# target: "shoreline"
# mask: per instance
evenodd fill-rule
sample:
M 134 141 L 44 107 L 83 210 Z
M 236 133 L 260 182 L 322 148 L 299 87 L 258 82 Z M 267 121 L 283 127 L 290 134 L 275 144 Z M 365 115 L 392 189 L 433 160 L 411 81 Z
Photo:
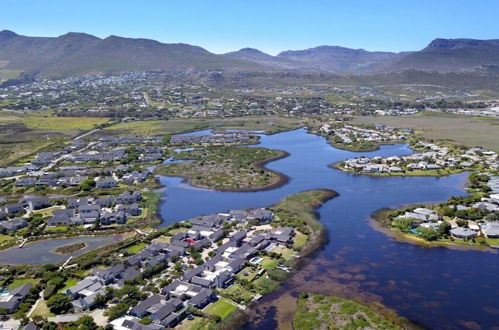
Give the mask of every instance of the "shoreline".
M 328 138 L 326 136 L 326 139 L 331 146 L 337 149 L 346 151 L 355 152 L 372 152 L 380 150 L 382 146 L 386 146 L 402 144 L 410 144 L 406 141 L 404 141 L 398 142 L 394 141 L 383 143 L 378 143 L 372 148 L 356 149 L 347 147 L 347 146 L 330 142 Z
M 282 150 L 274 149 L 273 150 L 281 151 L 281 155 L 276 156 L 262 160 L 251 163 L 256 169 L 260 169 L 268 171 L 278 176 L 278 180 L 274 183 L 259 187 L 235 188 L 216 188 L 207 186 L 199 185 L 192 184 L 191 178 L 184 176 L 180 175 L 166 174 L 155 173 L 156 175 L 166 177 L 175 177 L 182 178 L 184 183 L 186 183 L 193 187 L 214 191 L 225 192 L 256 192 L 260 191 L 271 190 L 282 186 L 288 183 L 290 179 L 288 176 L 282 173 L 266 168 L 265 165 L 273 161 L 283 159 L 291 155 L 287 152 Z
M 411 175 L 403 172 L 395 173 L 387 173 L 365 172 L 355 172 L 345 169 L 339 165 L 343 161 L 338 161 L 327 166 L 333 169 L 339 170 L 345 173 L 350 174 L 357 176 L 365 176 L 377 178 L 381 178 L 402 177 L 400 178 L 409 177 L 432 177 L 436 178 L 445 177 L 462 173 L 476 171 L 472 169 L 463 169 L 456 172 L 447 173 L 443 174 L 429 174 L 425 175 L 423 174 L 419 174 Z
M 392 230 L 390 227 L 381 221 L 381 217 L 385 218 L 384 213 L 395 209 L 385 208 L 381 208 L 370 215 L 369 226 L 373 229 L 386 235 L 400 242 L 413 244 L 425 248 L 447 248 L 456 250 L 477 251 L 497 253 L 497 250 L 489 246 L 464 244 L 438 241 L 427 241 L 417 236 Z
M 312 134 L 323 137 L 325 138 L 327 143 L 333 147 L 337 149 L 346 151 L 355 152 L 371 152 L 380 150 L 382 146 L 402 144 L 408 144 L 409 148 L 410 146 L 410 142 L 406 140 L 404 141 L 394 141 L 376 142 L 375 144 L 372 148 L 368 148 L 360 149 L 351 148 L 343 144 L 340 144 L 334 143 L 330 140 L 328 135 L 325 135 L 318 132 L 312 132 L 314 131 L 309 129 L 309 133 Z
M 287 294 L 284 290 L 281 294 L 280 292 L 293 276 L 300 272 L 300 271 L 307 263 L 311 261 L 310 257 L 319 251 L 328 243 L 329 239 L 328 231 L 322 224 L 320 221 L 319 209 L 328 201 L 340 196 L 339 192 L 329 189 L 311 189 L 296 193 L 298 194 L 313 191 L 320 191 L 326 194 L 308 207 L 312 208 L 306 211 L 312 215 L 312 220 L 306 224 L 311 227 L 314 225 L 318 226 L 319 230 L 313 230 L 313 234 L 307 243 L 299 254 L 300 258 L 295 259 L 289 274 L 285 280 L 278 282 L 279 286 L 276 290 L 263 295 L 260 300 L 252 302 L 246 306 L 249 308 L 244 312 L 239 312 L 243 314 L 241 317 L 243 321 L 242 325 L 249 323 L 251 318 L 256 313 L 255 308 L 261 300 L 274 295 Z M 279 319 L 279 309 L 277 309 L 275 318 L 280 329 L 283 326 Z M 297 305 L 288 305 L 287 307 L 292 309 L 293 315 Z M 274 207 L 284 200 L 288 197 L 294 195 L 288 195 L 282 200 L 270 207 Z

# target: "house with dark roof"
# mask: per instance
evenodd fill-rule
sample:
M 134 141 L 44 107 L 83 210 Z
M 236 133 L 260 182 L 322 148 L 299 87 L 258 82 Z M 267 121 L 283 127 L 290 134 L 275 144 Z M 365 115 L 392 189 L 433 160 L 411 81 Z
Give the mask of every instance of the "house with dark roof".
M 119 224 L 126 224 L 127 220 L 127 217 L 124 211 L 114 211 L 108 212 L 110 211 L 105 211 L 100 214 L 99 219 L 99 220 L 102 225 L 109 225 L 114 223 Z
M 36 196 L 32 197 L 28 197 L 23 200 L 23 204 L 27 206 L 30 211 L 33 211 L 45 208 L 51 206 L 51 203 L 48 197 L 44 196 Z
M 157 294 L 155 294 L 142 301 L 135 306 L 130 310 L 129 314 L 135 316 L 139 318 L 142 318 L 150 314 L 148 311 L 152 306 L 160 303 L 164 298 L 164 297 Z
M 196 276 L 200 275 L 203 271 L 203 265 L 200 265 L 195 268 L 187 270 L 181 278 L 183 281 L 190 282 L 193 277 Z
M 23 205 L 20 203 L 16 203 L 12 204 L 7 204 L 3 206 L 3 209 L 6 214 L 11 215 L 19 213 L 24 211 Z
M 86 290 L 86 292 L 91 292 L 88 288 L 94 287 L 95 283 L 99 283 L 99 279 L 97 277 L 91 276 L 93 277 L 87 277 L 80 281 L 78 283 L 64 291 L 64 294 L 68 295 L 74 299 L 76 299 L 82 296 L 84 296 L 84 292 L 82 291 Z
M 254 247 L 255 247 L 262 242 L 265 238 L 261 235 L 256 235 L 252 237 L 250 241 L 248 241 L 248 244 Z
M 203 308 L 213 301 L 216 300 L 216 296 L 211 289 L 204 289 L 201 291 L 196 295 L 189 299 L 186 303 L 188 305 L 201 309 Z
M 121 211 L 127 214 L 129 214 L 133 216 L 139 216 L 141 213 L 142 212 L 140 206 L 136 203 L 131 203 L 133 204 L 123 205 L 118 205 L 118 211 Z
M 125 268 L 123 264 L 119 263 L 115 265 L 108 268 L 102 269 L 97 268 L 92 271 L 92 275 L 95 276 L 105 284 L 109 284 L 113 282 L 118 279 L 121 272 L 125 270 Z
M 218 229 L 208 236 L 208 238 L 211 242 L 215 242 L 221 239 L 225 236 L 225 232 L 223 228 L 220 228 Z
M 190 282 L 193 284 L 198 285 L 202 287 L 209 288 L 213 288 L 215 285 L 214 278 L 212 278 L 210 279 L 197 276 L 194 276 L 191 280 Z
M 23 330 L 37 330 L 39 329 L 37 325 L 35 323 L 31 322 L 29 322 L 25 327 L 24 325 Z
M 102 207 L 110 207 L 114 204 L 114 200 L 113 196 L 105 196 L 107 197 L 102 197 L 95 199 L 94 204 L 98 205 Z
M 47 221 L 47 225 L 50 226 L 67 225 L 71 224 L 71 218 L 75 216 L 75 210 L 73 209 L 59 209 L 61 210 L 56 210 L 53 212 L 53 216 Z
M 486 222 L 482 224 L 481 225 L 481 229 L 485 237 L 490 238 L 499 238 L 499 222 Z
M 115 200 L 116 204 L 130 204 L 139 202 L 142 198 L 141 193 L 138 191 L 128 192 L 130 191 L 126 191 L 121 194 L 117 196 Z
M 231 253 L 229 256 L 230 259 L 235 259 L 240 258 L 247 259 L 255 255 L 257 251 L 257 249 L 256 248 L 251 246 L 251 245 L 247 243 L 245 244 L 244 244 L 239 248 Z
M 256 209 L 251 212 L 251 217 L 258 219 L 263 222 L 267 222 L 272 220 L 274 217 L 273 213 L 269 210 L 261 208 L 257 209 Z
M 116 187 L 118 183 L 117 181 L 111 178 L 107 178 L 99 180 L 96 183 L 96 187 L 100 189 L 108 189 Z
M 452 237 L 463 239 L 469 239 L 473 238 L 477 236 L 477 234 L 475 231 L 465 228 L 461 227 L 458 227 L 454 228 L 449 231 Z
M 29 292 L 33 284 L 27 283 L 16 288 L 9 292 L 5 295 L 0 296 L 0 308 L 4 309 L 8 313 L 13 313 L 26 298 L 28 296 Z
M 16 218 L 9 220 L 0 222 L 0 227 L 1 227 L 10 232 L 14 232 L 18 230 L 27 226 L 28 226 L 28 224 L 26 220 L 21 218 Z
M 80 205 L 78 208 L 78 215 L 83 219 L 85 223 L 93 223 L 98 220 L 99 220 L 101 207 L 98 205 Z
M 246 238 L 247 233 L 245 230 L 241 230 L 241 231 L 235 233 L 231 236 L 229 237 L 229 241 L 234 242 L 237 246 L 241 245 L 242 242 L 244 238 Z
M 242 258 L 236 258 L 229 263 L 228 266 L 234 274 L 238 273 L 239 271 L 243 269 L 245 264 L 246 260 Z
M 30 187 L 34 186 L 37 180 L 36 178 L 31 177 L 28 177 L 24 178 L 20 178 L 16 180 L 15 186 L 18 187 Z

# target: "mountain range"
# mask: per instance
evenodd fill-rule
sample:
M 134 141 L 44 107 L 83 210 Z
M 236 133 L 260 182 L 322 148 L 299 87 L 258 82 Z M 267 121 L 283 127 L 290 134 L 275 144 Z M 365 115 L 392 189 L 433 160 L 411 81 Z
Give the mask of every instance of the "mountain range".
M 181 43 L 169 44 L 147 39 L 137 39 L 112 36 L 103 39 L 84 33 L 69 33 L 56 37 L 32 37 L 19 35 L 11 31 L 3 30 L 0 34 L 0 70 L 17 70 L 37 75 L 41 77 L 57 77 L 93 73 L 113 73 L 125 71 L 160 70 L 170 71 L 218 69 L 228 71 L 263 72 L 279 72 L 284 71 L 347 74 L 373 74 L 419 70 L 443 72 L 459 71 L 472 69 L 485 65 L 499 65 L 499 40 L 453 39 L 434 39 L 427 47 L 418 51 L 398 53 L 371 51 L 334 46 L 321 46 L 303 50 L 288 50 L 273 56 L 252 48 L 244 48 L 238 51 L 222 54 L 214 54 L 200 47 Z

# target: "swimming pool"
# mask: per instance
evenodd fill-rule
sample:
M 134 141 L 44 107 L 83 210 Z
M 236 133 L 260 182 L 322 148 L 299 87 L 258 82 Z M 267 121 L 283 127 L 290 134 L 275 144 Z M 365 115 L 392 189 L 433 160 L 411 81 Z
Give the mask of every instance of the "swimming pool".
M 261 262 L 262 258 L 260 257 L 255 257 L 251 259 L 250 262 L 250 263 L 255 264 L 259 264 L 257 263 Z

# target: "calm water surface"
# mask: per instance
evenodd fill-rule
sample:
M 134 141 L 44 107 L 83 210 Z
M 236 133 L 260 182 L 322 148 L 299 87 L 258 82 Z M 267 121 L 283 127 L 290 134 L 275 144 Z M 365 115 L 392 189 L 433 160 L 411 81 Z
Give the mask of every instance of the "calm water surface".
M 110 236 L 82 236 L 78 237 L 44 240 L 26 244 L 22 249 L 16 246 L 0 252 L 0 264 L 22 265 L 23 264 L 40 264 L 57 263 L 65 261 L 71 256 L 78 256 L 89 251 L 118 241 L 123 239 L 123 236 L 119 235 L 112 235 Z M 80 242 L 85 243 L 87 246 L 83 249 L 74 252 L 69 254 L 59 254 L 53 251 L 59 247 Z
M 373 229 L 369 224 L 371 214 L 377 209 L 411 203 L 443 201 L 454 195 L 466 195 L 463 189 L 467 177 L 466 173 L 440 178 L 423 177 L 401 178 L 376 178 L 365 176 L 357 176 L 329 168 L 329 164 L 359 155 L 376 156 L 405 155 L 412 152 L 407 145 L 384 146 L 375 152 L 357 153 L 336 149 L 327 144 L 324 138 L 308 133 L 303 129 L 262 137 L 260 146 L 287 151 L 291 156 L 271 163 L 266 167 L 282 172 L 291 178 L 289 183 L 279 188 L 267 191 L 238 193 L 212 191 L 190 187 L 179 178 L 164 177 L 160 180 L 167 188 L 160 209 L 165 225 L 176 221 L 235 208 L 245 208 L 269 206 L 287 195 L 310 189 L 327 188 L 337 191 L 340 196 L 324 204 L 319 211 L 321 221 L 329 232 L 329 242 L 309 260 L 306 264 L 284 287 L 279 293 L 265 298 L 260 306 L 271 306 L 280 294 L 307 291 L 356 296 L 380 301 L 403 316 L 433 328 L 492 328 L 499 325 L 499 255 L 489 252 L 440 248 L 424 248 L 411 244 L 397 241 Z M 253 326 L 262 329 L 275 327 L 273 308 L 260 308 L 257 312 L 262 322 Z

